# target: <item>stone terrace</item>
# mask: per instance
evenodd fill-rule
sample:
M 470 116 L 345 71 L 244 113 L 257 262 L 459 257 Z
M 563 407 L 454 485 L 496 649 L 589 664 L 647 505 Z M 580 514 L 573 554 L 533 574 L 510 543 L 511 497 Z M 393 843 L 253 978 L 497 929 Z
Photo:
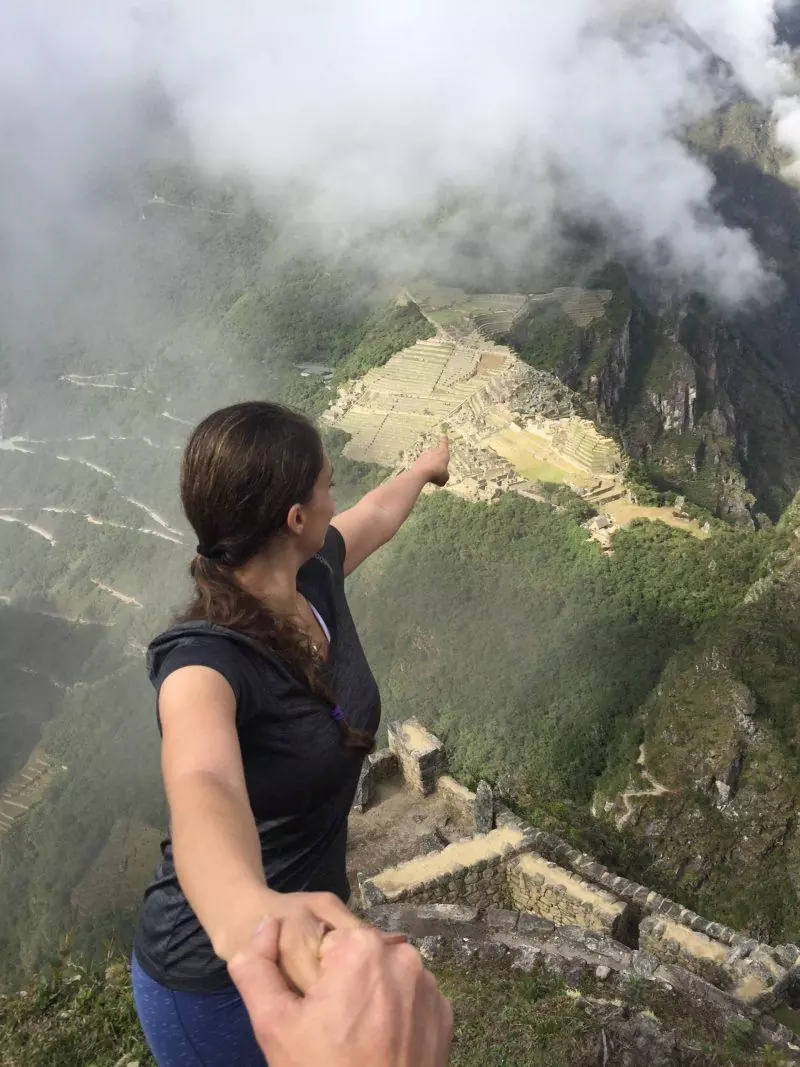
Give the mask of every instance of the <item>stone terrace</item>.
M 337 401 L 322 418 L 351 435 L 344 454 L 349 458 L 394 466 L 404 452 L 412 448 L 419 439 L 445 422 L 513 358 L 507 349 L 498 349 L 484 342 L 474 346 L 455 342 L 440 336 L 416 344 L 392 356 L 385 365 L 370 371 L 360 381 L 343 389 Z
M 574 849 L 558 837 L 527 825 L 493 797 L 489 784 L 481 782 L 475 794 L 447 775 L 444 747 L 417 719 L 390 725 L 389 749 L 373 754 L 365 764 L 351 821 L 350 880 L 359 884 L 362 908 L 461 906 L 485 917 L 500 910 L 515 927 L 582 932 L 579 937 L 602 938 L 626 959 L 625 952 L 636 954 L 640 978 L 675 969 L 736 1002 L 758 1012 L 800 997 L 800 949 L 795 945 L 769 946 L 693 912 L 651 890 L 613 873 L 591 856 Z

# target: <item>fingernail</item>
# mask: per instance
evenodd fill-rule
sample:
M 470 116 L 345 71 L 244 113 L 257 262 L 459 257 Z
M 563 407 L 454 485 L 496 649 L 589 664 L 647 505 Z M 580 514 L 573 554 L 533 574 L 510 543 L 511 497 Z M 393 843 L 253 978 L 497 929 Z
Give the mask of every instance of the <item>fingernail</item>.
M 265 915 L 261 919 L 258 924 L 255 931 L 254 936 L 257 937 L 267 931 L 275 920 L 270 916 Z

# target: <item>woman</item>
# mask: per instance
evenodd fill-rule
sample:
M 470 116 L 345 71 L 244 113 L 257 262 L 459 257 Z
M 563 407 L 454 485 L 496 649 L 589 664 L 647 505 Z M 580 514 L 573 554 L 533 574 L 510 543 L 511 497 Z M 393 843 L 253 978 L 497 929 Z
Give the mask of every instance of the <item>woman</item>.
M 190 570 L 195 583 L 194 599 L 179 621 L 149 645 L 148 667 L 157 695 L 163 774 L 171 815 L 171 838 L 164 843 L 162 863 L 145 895 L 135 938 L 133 981 L 137 1009 L 150 1046 L 161 1067 L 264 1066 L 243 1002 L 231 983 L 226 964 L 248 941 L 265 916 L 279 920 L 278 960 L 283 973 L 302 992 L 318 978 L 320 944 L 327 931 L 360 925 L 345 905 L 350 892 L 345 869 L 347 822 L 363 759 L 371 751 L 380 718 L 380 693 L 366 660 L 345 597 L 344 578 L 399 530 L 426 483 L 446 484 L 449 459 L 447 441 L 420 456 L 410 469 L 373 491 L 334 521 L 331 462 L 311 421 L 272 403 L 239 403 L 210 415 L 193 432 L 184 455 L 181 474 L 181 504 L 200 541 Z

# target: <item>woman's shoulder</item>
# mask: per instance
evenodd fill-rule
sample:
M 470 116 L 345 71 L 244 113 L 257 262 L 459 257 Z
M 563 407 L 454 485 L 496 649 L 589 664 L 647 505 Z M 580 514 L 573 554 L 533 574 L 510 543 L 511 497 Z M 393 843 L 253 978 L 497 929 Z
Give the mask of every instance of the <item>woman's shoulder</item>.
M 186 666 L 204 666 L 215 670 L 227 679 L 238 700 L 242 698 L 247 687 L 248 677 L 253 669 L 254 648 L 251 639 L 230 629 L 202 620 L 176 623 L 152 640 L 147 651 L 147 671 L 152 684 L 158 691 L 168 676 Z
M 314 554 L 305 566 L 321 565 L 323 569 L 339 581 L 344 581 L 344 565 L 346 550 L 344 539 L 339 530 L 333 525 L 329 525 L 323 545 L 318 552 Z

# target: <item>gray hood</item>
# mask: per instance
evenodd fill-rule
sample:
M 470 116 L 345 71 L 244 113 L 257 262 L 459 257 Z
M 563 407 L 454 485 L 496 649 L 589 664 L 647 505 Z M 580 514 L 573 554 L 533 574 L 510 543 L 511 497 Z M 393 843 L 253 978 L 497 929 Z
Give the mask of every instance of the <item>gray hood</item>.
M 148 673 L 151 683 L 155 685 L 158 674 L 166 656 L 189 639 L 199 637 L 212 637 L 231 642 L 254 651 L 279 666 L 280 661 L 250 638 L 238 631 L 203 620 L 177 623 L 154 638 L 148 647 L 146 660 Z

